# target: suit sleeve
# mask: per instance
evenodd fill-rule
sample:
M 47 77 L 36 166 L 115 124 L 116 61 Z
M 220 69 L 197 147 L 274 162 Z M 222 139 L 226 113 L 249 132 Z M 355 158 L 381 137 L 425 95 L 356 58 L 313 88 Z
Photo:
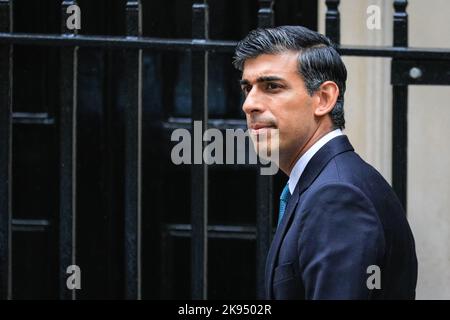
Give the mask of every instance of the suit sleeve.
M 367 286 L 367 280 L 372 273 L 367 273 L 367 268 L 372 265 L 377 265 L 384 253 L 384 238 L 383 229 L 374 207 L 369 199 L 358 189 L 354 186 L 342 183 L 326 184 L 306 198 L 303 206 L 304 210 L 304 222 L 298 241 L 299 265 L 307 299 L 369 299 L 371 292 Z M 382 266 L 379 266 L 381 271 L 381 287 L 383 284 Z

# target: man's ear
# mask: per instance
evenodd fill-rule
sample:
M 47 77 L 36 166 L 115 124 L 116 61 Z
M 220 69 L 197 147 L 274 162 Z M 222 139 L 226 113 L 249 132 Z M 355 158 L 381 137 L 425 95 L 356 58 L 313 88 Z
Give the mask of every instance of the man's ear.
M 320 117 L 327 114 L 331 112 L 336 103 L 337 99 L 339 95 L 339 89 L 336 83 L 332 81 L 324 81 L 319 88 L 315 93 L 318 100 L 318 103 L 315 109 L 315 115 Z

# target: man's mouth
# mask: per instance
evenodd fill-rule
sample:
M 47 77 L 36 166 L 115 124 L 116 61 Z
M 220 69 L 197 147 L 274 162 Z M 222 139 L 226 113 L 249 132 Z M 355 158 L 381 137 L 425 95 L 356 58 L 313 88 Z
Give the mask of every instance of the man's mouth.
M 258 135 L 263 133 L 267 133 L 268 131 L 272 129 L 276 129 L 276 126 L 272 124 L 258 123 L 254 123 L 249 126 L 250 132 L 251 134 Z

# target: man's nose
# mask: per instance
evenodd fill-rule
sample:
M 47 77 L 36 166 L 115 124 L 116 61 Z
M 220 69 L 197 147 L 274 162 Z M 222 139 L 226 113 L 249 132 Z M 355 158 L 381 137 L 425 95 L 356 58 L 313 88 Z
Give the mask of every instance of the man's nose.
M 258 94 L 256 90 L 252 89 L 247 95 L 242 107 L 243 111 L 247 114 L 250 114 L 254 112 L 262 112 L 264 109 L 264 105 L 262 99 L 262 97 Z

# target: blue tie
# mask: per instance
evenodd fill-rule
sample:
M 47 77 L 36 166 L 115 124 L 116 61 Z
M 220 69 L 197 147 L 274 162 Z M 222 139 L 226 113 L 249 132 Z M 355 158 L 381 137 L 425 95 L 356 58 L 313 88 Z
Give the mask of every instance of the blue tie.
M 278 225 L 280 225 L 281 221 L 286 209 L 287 204 L 291 195 L 290 193 L 288 184 L 287 183 L 283 190 L 280 197 L 279 215 L 278 218 Z

